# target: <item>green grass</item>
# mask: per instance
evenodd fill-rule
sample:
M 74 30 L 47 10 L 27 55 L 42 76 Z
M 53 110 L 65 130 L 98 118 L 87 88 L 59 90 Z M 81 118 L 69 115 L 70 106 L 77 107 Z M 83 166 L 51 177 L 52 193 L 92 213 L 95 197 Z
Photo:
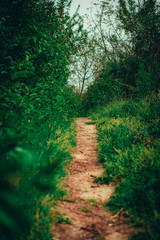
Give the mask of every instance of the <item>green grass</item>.
M 93 125 L 97 123 L 94 121 L 90 121 L 92 122 L 86 122 L 85 124 L 89 125 Z
M 82 207 L 81 212 L 89 213 L 93 212 L 89 209 L 87 208 L 83 208 Z
M 24 139 L 16 138 L 14 133 L 5 136 L 7 140 L 3 139 L 3 145 L 0 146 L 2 155 L 1 156 L 0 169 L 1 181 L 0 212 L 2 208 L 4 210 L 0 215 L 0 236 L 4 236 L 3 240 L 16 239 L 18 235 L 25 239 L 42 239 L 49 240 L 53 237 L 50 234 L 50 229 L 52 228 L 55 221 L 51 215 L 50 217 L 51 208 L 59 199 L 63 198 L 65 194 L 62 183 L 66 174 L 66 166 L 71 163 L 72 158 L 71 154 L 75 145 L 75 123 L 68 121 L 54 122 L 51 127 L 44 123 L 39 127 L 35 125 L 34 132 L 27 130 L 27 139 L 31 141 L 30 145 L 33 146 L 29 148 L 27 143 L 24 144 Z M 37 129 L 37 134 L 34 133 Z
M 136 101 L 128 100 L 114 101 L 92 114 L 93 121 L 96 121 L 99 135 L 98 142 L 99 159 L 105 168 L 105 172 L 103 176 L 94 180 L 103 183 L 115 182 L 117 186 L 115 193 L 111 199 L 105 206 L 114 211 L 117 211 L 123 208 L 123 210 L 129 212 L 131 222 L 135 223 L 146 229 L 145 232 L 141 233 L 133 238 L 141 240 L 146 239 L 158 240 L 160 235 L 159 227 L 160 223 L 160 193 L 159 189 L 160 183 L 160 150 L 159 146 L 160 132 L 160 99 L 155 95 Z
M 65 218 L 61 216 L 57 216 L 56 219 L 57 219 L 57 223 L 62 224 L 60 223 L 71 224 L 71 219 L 67 217 Z

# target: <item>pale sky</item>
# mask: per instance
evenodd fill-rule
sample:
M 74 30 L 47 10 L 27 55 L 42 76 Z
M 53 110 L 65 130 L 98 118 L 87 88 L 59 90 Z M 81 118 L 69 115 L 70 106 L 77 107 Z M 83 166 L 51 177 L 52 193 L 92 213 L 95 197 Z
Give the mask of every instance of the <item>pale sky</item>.
M 87 14 L 87 8 L 90 8 L 91 6 L 91 4 L 93 0 L 73 0 L 71 6 L 70 13 L 72 16 L 75 12 L 79 4 L 80 6 L 79 12 L 80 14 L 81 15 Z

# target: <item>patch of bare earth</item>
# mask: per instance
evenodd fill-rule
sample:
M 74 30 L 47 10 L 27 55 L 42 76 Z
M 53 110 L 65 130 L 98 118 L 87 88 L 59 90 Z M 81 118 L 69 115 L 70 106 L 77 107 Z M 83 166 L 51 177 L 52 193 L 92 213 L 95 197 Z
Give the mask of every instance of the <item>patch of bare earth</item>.
M 87 124 L 85 123 L 91 121 L 90 118 L 78 118 L 76 122 L 77 126 L 77 145 L 74 152 L 74 159 L 69 168 L 69 174 L 66 181 L 66 189 L 68 190 L 69 194 L 65 200 L 61 202 L 58 208 L 59 211 L 71 220 L 71 224 L 64 224 L 66 223 L 57 224 L 53 230 L 57 232 L 56 237 L 54 235 L 53 240 L 57 239 L 62 240 L 87 240 L 91 239 L 100 240 L 127 240 L 129 235 L 134 232 L 133 228 L 129 227 L 127 220 L 121 216 L 106 212 L 103 207 L 103 203 L 108 201 L 114 191 L 114 187 L 111 185 L 101 185 L 94 182 L 94 177 L 102 176 L 104 169 L 98 162 L 98 158 L 96 149 L 97 147 L 97 133 L 96 126 Z

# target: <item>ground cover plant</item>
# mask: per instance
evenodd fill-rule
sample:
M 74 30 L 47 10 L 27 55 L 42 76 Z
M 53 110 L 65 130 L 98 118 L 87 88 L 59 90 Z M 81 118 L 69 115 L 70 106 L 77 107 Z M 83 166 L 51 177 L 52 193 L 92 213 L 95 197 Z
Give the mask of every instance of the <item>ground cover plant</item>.
M 103 183 L 115 182 L 117 187 L 113 196 L 106 205 L 109 208 L 114 211 L 119 211 L 130 218 L 131 222 L 139 226 L 143 231 L 133 238 L 136 239 L 159 239 L 160 234 L 159 230 L 160 218 L 160 193 L 159 189 L 160 181 L 160 152 L 159 148 L 160 126 L 160 101 L 159 96 L 154 94 L 149 97 L 139 100 L 121 100 L 112 102 L 107 105 L 93 114 L 93 120 L 97 120 L 97 126 L 99 134 L 98 140 L 99 144 L 98 148 L 99 154 L 99 159 L 105 168 L 105 173 L 101 178 L 97 178 L 96 181 Z

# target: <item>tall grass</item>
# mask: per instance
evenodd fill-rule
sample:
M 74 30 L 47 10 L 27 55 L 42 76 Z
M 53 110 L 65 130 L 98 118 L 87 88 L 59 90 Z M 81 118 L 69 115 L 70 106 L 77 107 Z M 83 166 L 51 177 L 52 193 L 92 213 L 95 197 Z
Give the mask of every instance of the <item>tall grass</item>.
M 132 239 L 147 239 L 158 240 L 160 236 L 160 231 L 159 227 L 160 223 L 160 193 L 159 189 L 160 183 L 160 150 L 159 146 L 160 132 L 160 99 L 157 95 L 153 94 L 151 96 L 140 100 L 124 100 L 111 102 L 106 106 L 92 114 L 92 118 L 96 121 L 99 134 L 98 140 L 99 144 L 98 150 L 100 154 L 99 156 L 100 162 L 105 166 L 105 172 L 103 177 L 96 179 L 102 183 L 107 183 L 114 182 L 117 184 L 116 191 L 106 206 L 115 211 L 121 210 L 123 212 L 127 212 L 130 218 L 131 222 L 140 226 L 144 230 Z

